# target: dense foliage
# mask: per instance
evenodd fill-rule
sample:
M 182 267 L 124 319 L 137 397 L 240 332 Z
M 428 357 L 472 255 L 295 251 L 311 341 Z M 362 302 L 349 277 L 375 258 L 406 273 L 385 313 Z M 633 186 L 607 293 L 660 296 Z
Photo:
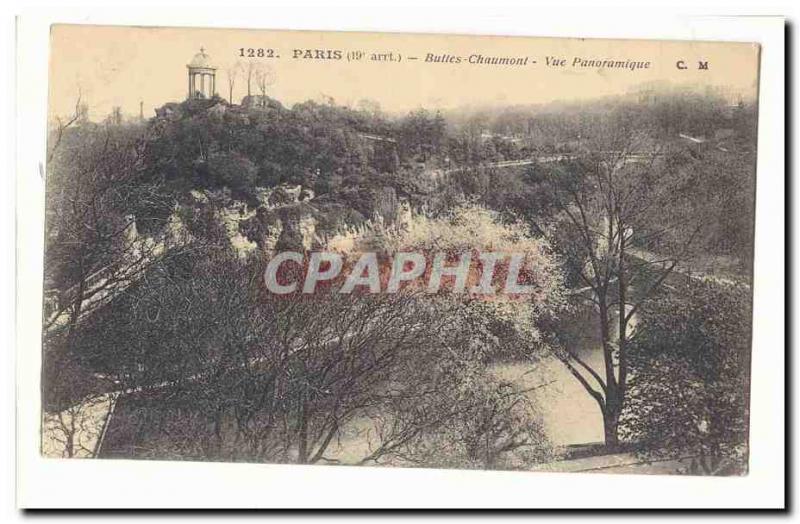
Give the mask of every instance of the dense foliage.
M 750 292 L 746 287 L 710 281 L 691 281 L 677 289 L 666 290 L 644 308 L 641 314 L 641 326 L 631 349 L 632 373 L 629 396 L 622 422 L 623 432 L 628 439 L 647 444 L 646 449 L 657 449 L 664 453 L 690 453 L 696 455 L 696 473 L 723 474 L 746 470 L 749 400 L 748 396 L 750 369 Z

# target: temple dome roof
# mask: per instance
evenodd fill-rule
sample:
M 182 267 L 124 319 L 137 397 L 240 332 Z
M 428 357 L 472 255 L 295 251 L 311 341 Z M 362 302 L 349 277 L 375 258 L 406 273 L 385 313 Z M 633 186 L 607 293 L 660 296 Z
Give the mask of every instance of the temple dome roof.
M 190 68 L 200 68 L 213 69 L 216 68 L 212 65 L 211 60 L 209 55 L 205 53 L 205 49 L 201 48 L 199 53 L 195 54 L 192 60 L 187 66 Z

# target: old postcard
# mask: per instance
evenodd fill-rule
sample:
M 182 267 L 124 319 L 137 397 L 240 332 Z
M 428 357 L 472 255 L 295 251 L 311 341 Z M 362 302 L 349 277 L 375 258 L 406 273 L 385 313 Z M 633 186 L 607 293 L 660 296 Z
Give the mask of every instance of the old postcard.
M 41 453 L 44 457 L 236 462 L 642 474 L 743 475 L 748 472 L 758 71 L 760 47 L 749 43 L 614 40 L 68 25 L 51 27 L 43 303 Z

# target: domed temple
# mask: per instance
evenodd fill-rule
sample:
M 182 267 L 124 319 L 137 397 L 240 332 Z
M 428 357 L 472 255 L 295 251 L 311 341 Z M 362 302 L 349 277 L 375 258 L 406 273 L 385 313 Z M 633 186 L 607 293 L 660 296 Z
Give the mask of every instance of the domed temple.
M 210 98 L 215 95 L 215 79 L 216 67 L 212 65 L 209 55 L 205 54 L 205 49 L 201 47 L 200 52 L 196 54 L 187 66 L 188 72 L 188 93 L 187 98 Z

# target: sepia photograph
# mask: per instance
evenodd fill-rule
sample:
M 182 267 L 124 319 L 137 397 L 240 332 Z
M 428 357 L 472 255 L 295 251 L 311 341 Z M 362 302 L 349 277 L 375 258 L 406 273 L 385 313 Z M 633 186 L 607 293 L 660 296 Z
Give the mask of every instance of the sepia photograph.
M 748 475 L 759 48 L 757 43 L 610 40 L 72 25 L 51 26 L 42 313 L 41 454 L 45 458 L 217 462 L 653 475 L 738 476 Z

